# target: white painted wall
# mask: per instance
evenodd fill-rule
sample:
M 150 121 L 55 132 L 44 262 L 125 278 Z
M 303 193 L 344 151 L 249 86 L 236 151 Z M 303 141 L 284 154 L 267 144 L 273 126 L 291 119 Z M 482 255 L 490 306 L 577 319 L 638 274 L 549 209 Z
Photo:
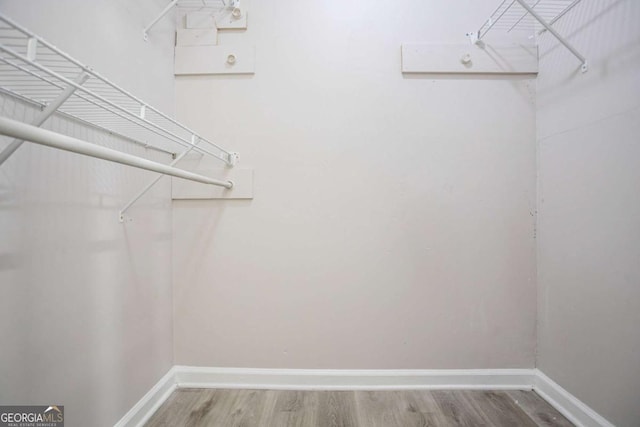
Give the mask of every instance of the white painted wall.
M 541 53 L 537 114 L 539 162 L 539 217 L 538 232 L 539 330 L 538 367 L 555 381 L 618 426 L 637 426 L 640 419 L 640 290 L 640 167 L 640 72 L 640 3 L 633 0 L 596 0 L 582 3 L 558 23 L 558 27 L 590 61 L 590 72 L 580 73 L 575 59 L 547 35 L 540 39 Z
M 165 179 L 130 211 L 133 220 L 123 225 L 117 219 L 119 209 L 154 174 L 25 143 L 0 169 L 0 393 L 0 404 L 65 404 L 67 426 L 105 426 L 114 424 L 172 366 L 171 273 L 171 219 L 169 179 Z M 172 63 L 173 22 L 169 19 L 161 24 L 149 43 L 142 42 L 141 29 L 166 5 L 163 0 L 142 2 L 65 0 L 64 1 L 0 1 L 0 10 L 131 91 L 171 113 L 174 106 Z M 110 135 L 58 118 L 45 126 L 167 164 L 168 155 L 142 149 Z M 1 115 L 27 119 L 34 113 L 20 104 L 4 98 L 0 101 Z M 8 138 L 1 138 L 0 149 L 8 143 Z
M 450 3 L 414 0 L 395 10 L 386 3 L 325 1 L 312 4 L 285 0 L 252 3 L 249 30 L 220 36 L 220 43 L 257 45 L 256 76 L 182 77 L 177 80 L 177 116 L 209 137 L 242 152 L 242 167 L 256 168 L 254 201 L 182 201 L 174 204 L 172 221 L 167 180 L 137 205 L 125 227 L 115 221 L 117 211 L 150 174 L 26 144 L 1 170 L 0 240 L 0 403 L 65 403 L 70 425 L 114 423 L 173 364 L 301 368 L 498 368 L 534 366 L 535 335 L 535 113 L 537 117 L 539 173 L 538 262 L 538 368 L 619 426 L 632 426 L 637 418 L 639 380 L 638 289 L 638 130 L 638 3 L 631 0 L 586 1 L 559 24 L 591 61 L 591 71 L 583 76 L 571 56 L 544 35 L 536 108 L 534 81 L 401 75 L 399 54 L 401 42 L 456 42 L 495 6 L 493 1 Z M 166 2 L 2 2 L 0 9 L 167 112 L 173 108 L 171 24 L 163 21 L 145 45 L 139 32 Z M 161 161 L 166 158 L 58 118 L 46 127 L 80 133 L 110 146 Z M 2 114 L 24 118 L 33 113 L 13 101 L 2 100 Z M 171 321 L 171 257 L 173 261 L 174 325 Z
M 255 76 L 200 76 L 177 78 L 177 116 L 209 137 L 241 152 L 241 166 L 255 168 L 254 201 L 184 201 L 173 203 L 175 363 L 186 365 L 290 368 L 499 368 L 534 367 L 536 293 L 534 227 L 535 193 L 535 150 L 534 81 L 401 75 L 399 50 L 402 42 L 465 42 L 464 35 L 495 7 L 494 0 L 451 2 L 414 0 L 402 3 L 355 1 L 304 2 L 285 0 L 251 2 L 248 32 L 219 33 L 219 44 L 256 44 L 257 52 Z

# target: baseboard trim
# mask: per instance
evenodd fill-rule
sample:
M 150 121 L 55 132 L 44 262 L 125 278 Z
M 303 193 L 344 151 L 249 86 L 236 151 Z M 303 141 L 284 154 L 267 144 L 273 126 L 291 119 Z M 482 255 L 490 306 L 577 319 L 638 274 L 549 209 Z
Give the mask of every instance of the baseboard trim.
M 578 427 L 615 427 L 574 396 L 565 390 L 537 369 L 487 369 L 455 370 L 315 370 L 281 369 L 217 368 L 206 367 L 174 366 L 114 427 L 142 427 L 176 388 L 233 388 L 289 390 L 378 390 L 433 389 L 520 390 L 533 390 L 552 405 Z
M 616 427 L 583 402 L 570 393 L 552 380 L 541 371 L 536 368 L 535 373 L 534 391 L 555 408 L 574 424 L 578 427 Z
M 241 388 L 264 389 L 313 390 L 363 390 L 434 389 L 532 389 L 531 378 L 534 370 L 527 369 L 433 370 L 324 370 L 268 369 L 215 368 L 176 366 L 176 382 L 179 388 Z
M 124 417 L 113 426 L 116 427 L 142 427 L 157 410 L 169 397 L 177 387 L 175 380 L 175 367 L 172 367 L 124 416 Z

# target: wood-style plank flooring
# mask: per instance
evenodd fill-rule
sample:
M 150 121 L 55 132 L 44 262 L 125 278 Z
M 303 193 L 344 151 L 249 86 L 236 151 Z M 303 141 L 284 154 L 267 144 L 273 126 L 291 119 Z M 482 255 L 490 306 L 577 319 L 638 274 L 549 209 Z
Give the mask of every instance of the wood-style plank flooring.
M 446 426 L 527 427 L 546 426 L 569 427 L 571 423 L 535 393 L 530 391 L 414 391 L 410 390 L 394 391 L 293 391 L 259 390 L 185 389 L 175 391 L 150 419 L 145 427 L 193 427 L 197 426 L 218 427 L 312 427 L 381 427 Z

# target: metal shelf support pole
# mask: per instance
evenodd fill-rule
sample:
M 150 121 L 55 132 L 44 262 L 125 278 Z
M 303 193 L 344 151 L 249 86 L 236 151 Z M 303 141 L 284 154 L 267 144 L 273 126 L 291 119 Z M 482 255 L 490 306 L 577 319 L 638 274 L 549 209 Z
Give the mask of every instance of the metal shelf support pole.
M 124 222 L 124 216 L 127 210 L 138 200 L 152 188 L 164 175 L 160 174 L 152 180 L 140 191 L 120 210 L 119 214 L 119 218 L 120 222 Z M 176 158 L 168 166 L 174 166 L 184 158 L 199 142 L 199 140 L 190 147 L 184 151 Z
M 148 39 L 148 33 L 159 20 L 161 19 L 177 4 L 178 0 L 172 0 L 162 12 L 143 30 L 143 38 L 146 42 Z
M 0 133 L 12 137 L 55 148 L 138 168 L 173 176 L 201 183 L 224 187 L 230 190 L 233 186 L 233 182 L 219 180 L 186 171 L 142 158 L 64 135 L 0 116 Z
M 515 0 L 530 14 L 548 31 L 552 34 L 575 56 L 580 60 L 582 64 L 581 71 L 585 73 L 588 69 L 587 59 L 582 55 L 563 37 L 548 23 L 534 10 L 527 4 L 525 0 Z
M 62 93 L 42 110 L 37 117 L 33 120 L 32 125 L 38 127 L 42 125 L 67 99 L 73 95 L 77 88 L 76 86 L 70 85 L 64 89 Z M 24 140 L 14 139 L 0 154 L 0 166 L 23 144 Z M 73 82 L 79 86 L 85 83 L 89 76 L 86 72 L 81 72 Z
M 490 23 L 489 27 L 485 30 L 484 34 L 482 34 L 482 28 L 478 30 L 477 35 L 477 39 L 479 40 L 491 30 L 491 29 L 509 9 L 515 2 L 517 0 L 512 0 L 508 7 L 495 19 L 490 19 Z M 505 0 L 501 5 L 505 3 L 507 1 Z M 499 7 L 496 11 L 499 10 L 500 6 Z
M 551 20 L 549 21 L 549 25 L 552 25 L 560 19 L 567 13 L 577 5 L 582 0 L 575 0 L 560 13 Z M 545 32 L 546 28 L 539 31 L 538 34 L 539 35 Z

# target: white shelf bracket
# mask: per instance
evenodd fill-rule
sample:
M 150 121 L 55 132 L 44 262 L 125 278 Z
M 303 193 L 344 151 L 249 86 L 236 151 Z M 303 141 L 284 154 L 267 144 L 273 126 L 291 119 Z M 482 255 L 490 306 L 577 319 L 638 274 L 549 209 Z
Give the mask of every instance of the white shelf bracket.
M 235 167 L 239 160 L 239 153 L 235 152 L 231 152 L 228 157 L 228 162 L 227 162 L 229 167 Z
M 27 55 L 26 55 L 29 60 L 34 61 L 36 60 L 37 52 L 37 39 L 32 37 L 28 39 L 27 44 Z
M 239 0 L 231 0 L 230 4 L 230 8 L 232 11 L 232 16 L 236 19 L 238 19 L 242 17 L 241 1 Z
M 532 7 L 527 4 L 525 0 L 516 0 L 526 11 L 540 23 L 543 27 L 557 38 L 559 42 L 563 44 L 582 64 L 581 69 L 582 73 L 588 71 L 588 64 L 586 58 L 581 54 L 561 35 L 553 28 L 551 24 L 541 17 Z M 572 8 L 576 3 L 575 2 L 566 9 Z
M 45 107 L 31 123 L 34 126 L 40 127 L 50 116 L 54 114 L 63 103 L 72 96 L 77 89 L 77 87 L 73 85 L 69 85 L 56 98 Z M 24 140 L 18 139 L 14 139 L 5 149 L 0 152 L 0 167 L 24 142 Z M 90 76 L 83 71 L 76 78 L 73 82 L 75 85 L 80 86 L 86 82 Z M 35 40 L 37 39 L 31 39 L 28 41 Z
M 122 208 L 119 213 L 119 221 L 124 223 L 125 215 L 126 211 L 137 201 L 149 191 L 164 175 L 159 175 L 152 180 L 144 187 Z M 188 154 L 200 143 L 200 139 L 196 135 L 192 135 L 191 142 L 191 147 L 188 148 L 175 158 L 169 165 L 169 166 L 173 167 L 179 162 Z
M 576 6 L 582 0 L 574 0 L 570 5 L 565 8 L 562 12 L 549 21 L 549 25 L 552 25 L 565 15 L 568 12 Z M 546 28 L 544 28 L 538 32 L 538 36 L 539 35 L 547 31 Z
M 172 0 L 158 16 L 148 25 L 144 28 L 143 33 L 143 37 L 144 41 L 148 41 L 148 33 L 157 23 L 159 21 L 178 3 L 178 0 Z
M 479 38 L 478 36 L 478 32 L 470 32 L 465 35 L 469 38 L 470 43 L 473 45 L 478 45 L 482 44 L 482 42 Z

